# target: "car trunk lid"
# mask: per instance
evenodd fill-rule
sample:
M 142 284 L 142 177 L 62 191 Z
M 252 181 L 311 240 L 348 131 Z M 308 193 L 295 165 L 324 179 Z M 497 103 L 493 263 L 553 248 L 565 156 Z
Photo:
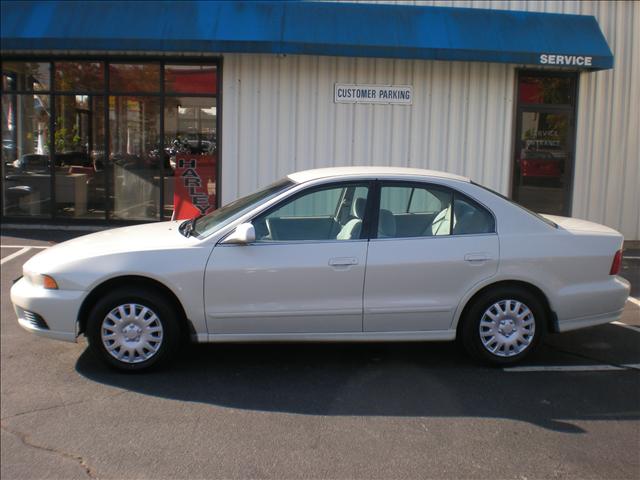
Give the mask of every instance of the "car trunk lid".
M 543 217 L 557 224 L 559 228 L 577 234 L 589 233 L 616 236 L 621 236 L 621 234 L 612 228 L 593 222 L 576 218 L 542 214 Z

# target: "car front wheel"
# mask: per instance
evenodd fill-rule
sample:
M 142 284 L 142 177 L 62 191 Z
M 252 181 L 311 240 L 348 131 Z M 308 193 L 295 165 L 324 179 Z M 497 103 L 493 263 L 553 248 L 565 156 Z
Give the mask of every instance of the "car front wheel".
M 157 366 L 168 361 L 178 347 L 180 335 L 175 308 L 155 291 L 144 289 L 122 289 L 111 292 L 97 302 L 90 315 L 87 325 L 87 335 L 91 349 L 104 361 L 110 365 L 122 370 L 142 370 Z
M 503 365 L 516 363 L 532 352 L 539 344 L 545 332 L 546 318 L 545 310 L 539 299 L 527 290 L 516 288 L 500 288 L 486 292 L 476 299 L 466 313 L 463 322 L 461 334 L 464 347 L 471 356 L 486 363 L 497 365 Z

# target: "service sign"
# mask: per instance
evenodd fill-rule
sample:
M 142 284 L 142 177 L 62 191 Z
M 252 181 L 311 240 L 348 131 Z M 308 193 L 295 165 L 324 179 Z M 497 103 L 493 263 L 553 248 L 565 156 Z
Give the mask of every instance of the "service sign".
M 593 57 L 589 56 L 573 55 L 547 54 L 541 54 L 539 58 L 539 63 L 543 65 L 557 65 L 568 66 L 587 67 L 591 67 L 592 63 Z
M 185 219 L 208 213 L 215 209 L 216 199 L 216 155 L 205 155 L 177 154 L 176 159 L 176 168 L 174 174 L 174 207 L 173 220 Z
M 341 103 L 385 104 L 411 105 L 413 96 L 412 86 L 406 85 L 376 85 L 354 84 L 340 84 L 336 83 L 334 91 L 334 103 Z

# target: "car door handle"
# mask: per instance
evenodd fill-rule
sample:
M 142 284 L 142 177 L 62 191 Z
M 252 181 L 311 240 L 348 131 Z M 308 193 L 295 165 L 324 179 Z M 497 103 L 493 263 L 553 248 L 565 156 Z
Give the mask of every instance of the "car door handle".
M 474 253 L 472 254 L 467 254 L 464 256 L 464 260 L 471 263 L 478 262 L 484 262 L 490 260 L 490 256 L 486 254 L 482 253 Z
M 358 260 L 356 258 L 352 257 L 338 257 L 334 258 L 331 258 L 328 262 L 330 266 L 349 266 L 356 265 L 358 264 Z

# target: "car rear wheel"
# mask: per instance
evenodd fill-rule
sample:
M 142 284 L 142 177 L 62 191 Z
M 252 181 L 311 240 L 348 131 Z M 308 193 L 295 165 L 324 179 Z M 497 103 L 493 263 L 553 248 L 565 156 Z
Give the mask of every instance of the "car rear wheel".
M 546 311 L 540 300 L 533 294 L 526 290 L 518 288 L 499 288 L 484 293 L 474 300 L 464 317 L 461 331 L 463 344 L 467 352 L 473 357 L 486 363 L 497 365 L 513 364 L 521 360 L 532 352 L 539 344 L 545 332 L 546 320 Z
M 167 362 L 171 357 L 179 345 L 180 333 L 176 312 L 172 305 L 156 292 L 148 289 L 119 289 L 108 294 L 97 302 L 90 314 L 87 326 L 87 335 L 91 349 L 106 363 L 121 370 L 145 370 Z

